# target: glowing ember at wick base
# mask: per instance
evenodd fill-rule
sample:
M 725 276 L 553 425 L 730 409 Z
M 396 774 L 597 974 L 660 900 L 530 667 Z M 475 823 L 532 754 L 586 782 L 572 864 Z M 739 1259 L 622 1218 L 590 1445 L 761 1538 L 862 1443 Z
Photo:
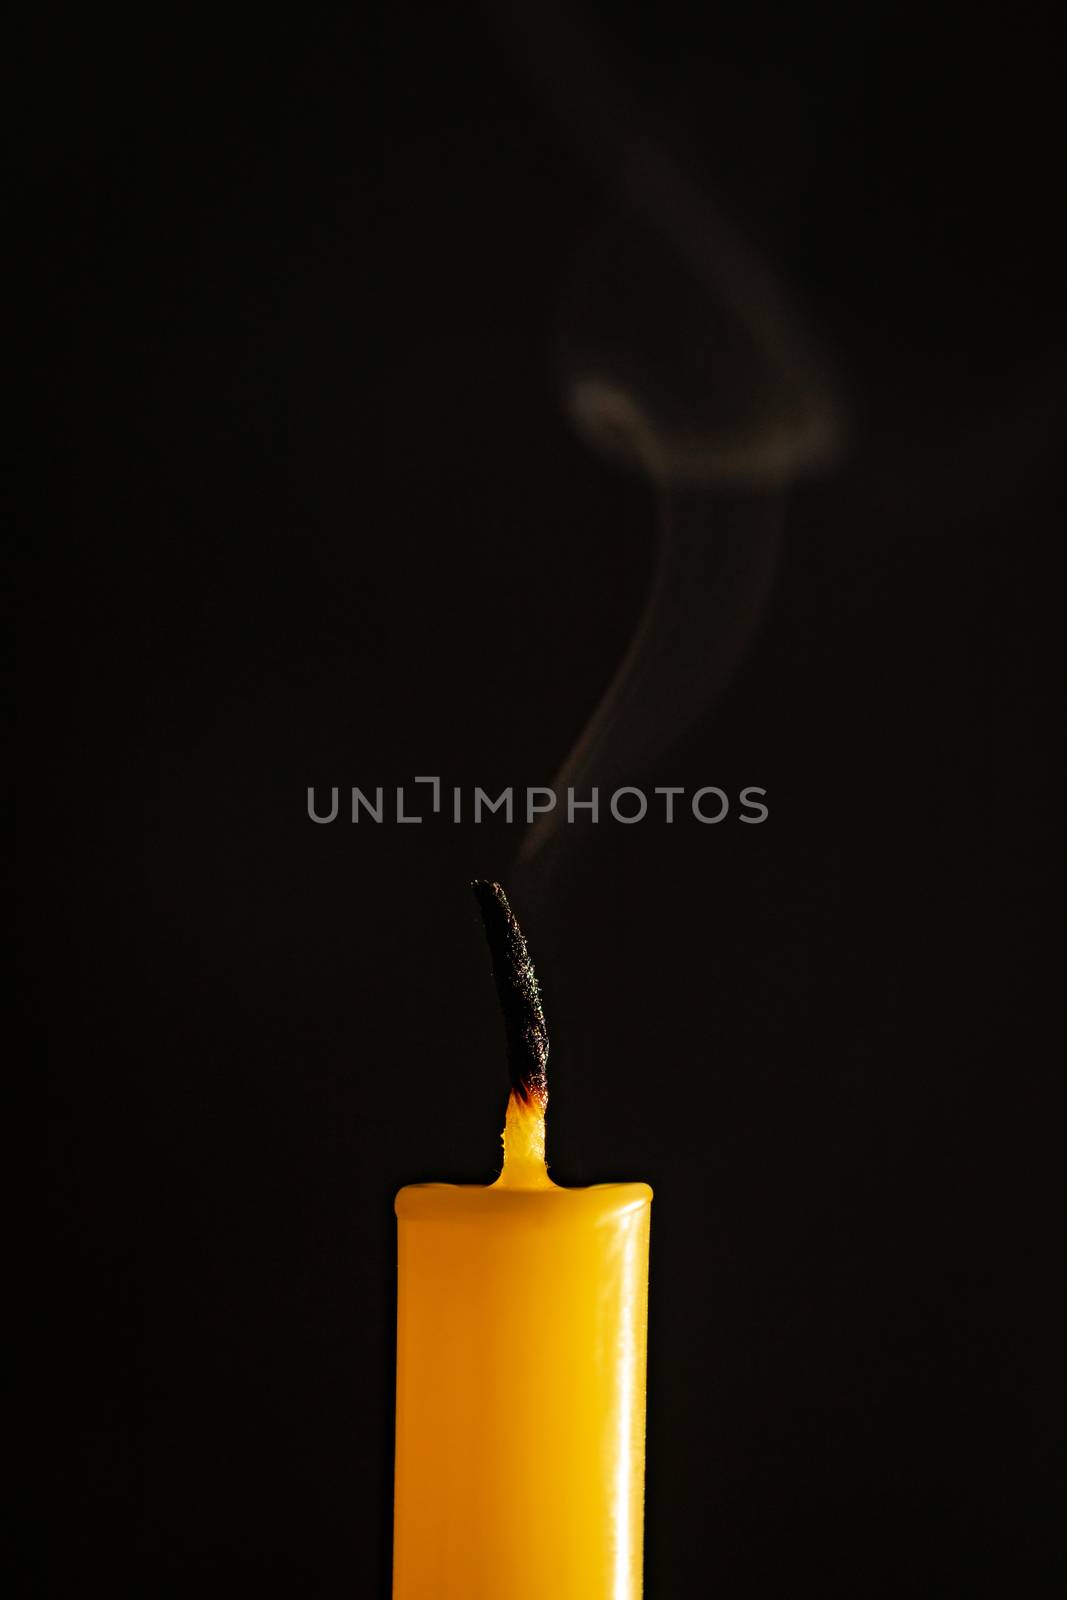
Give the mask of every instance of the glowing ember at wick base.
M 545 1114 L 539 1107 L 526 1103 L 513 1093 L 509 1098 L 502 1140 L 504 1154 L 502 1171 L 496 1183 L 500 1187 L 555 1187 L 548 1175 L 546 1159 Z

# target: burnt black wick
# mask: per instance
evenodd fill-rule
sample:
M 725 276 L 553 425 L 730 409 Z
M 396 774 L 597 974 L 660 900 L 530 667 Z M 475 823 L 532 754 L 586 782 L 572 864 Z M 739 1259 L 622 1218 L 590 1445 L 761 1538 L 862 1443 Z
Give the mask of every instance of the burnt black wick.
M 491 958 L 492 968 L 505 1028 L 512 1091 L 521 1102 L 543 1110 L 547 1102 L 547 1081 L 546 1070 L 549 1042 L 537 979 L 524 936 L 501 885 L 485 880 L 475 880 L 472 886 L 481 911 Z

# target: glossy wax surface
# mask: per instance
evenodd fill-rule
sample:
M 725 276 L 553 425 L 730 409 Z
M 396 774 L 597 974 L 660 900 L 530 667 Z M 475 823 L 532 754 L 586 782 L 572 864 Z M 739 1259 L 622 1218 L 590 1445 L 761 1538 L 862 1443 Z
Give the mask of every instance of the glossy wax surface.
M 493 1186 L 414 1185 L 398 1194 L 399 1262 L 394 1600 L 636 1600 L 641 1594 L 648 1254 L 651 1190 L 640 1182 L 566 1190 L 551 1183 L 543 1162 L 543 1121 L 509 1106 L 505 1169 Z

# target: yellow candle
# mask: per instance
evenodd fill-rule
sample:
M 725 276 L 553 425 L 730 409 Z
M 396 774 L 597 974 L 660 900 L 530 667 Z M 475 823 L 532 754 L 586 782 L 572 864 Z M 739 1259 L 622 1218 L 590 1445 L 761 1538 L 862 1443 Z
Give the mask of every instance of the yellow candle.
M 651 1189 L 640 1183 L 605 1184 L 583 1189 L 559 1188 L 548 1175 L 544 1154 L 546 1037 L 532 967 L 502 891 L 493 884 L 481 896 L 509 1031 L 513 1086 L 506 1117 L 503 1172 L 492 1186 L 412 1185 L 398 1194 L 399 1260 L 394 1600 L 637 1600 L 641 1592 L 648 1252 Z

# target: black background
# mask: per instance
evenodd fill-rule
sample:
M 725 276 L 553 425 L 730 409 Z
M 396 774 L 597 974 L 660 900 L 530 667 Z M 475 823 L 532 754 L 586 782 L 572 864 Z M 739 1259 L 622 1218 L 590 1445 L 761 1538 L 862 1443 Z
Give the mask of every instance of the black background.
M 548 783 L 625 646 L 655 552 L 650 495 L 588 454 L 560 416 L 551 362 L 556 296 L 577 232 L 604 201 L 606 176 L 573 148 L 520 26 L 462 4 L 393 12 L 381 36 L 348 7 L 214 16 L 113 6 L 23 24 L 16 117 L 16 186 L 31 203 L 23 238 L 41 309 L 29 314 L 30 504 L 19 542 L 25 720 L 21 995 L 51 1083 L 48 1194 L 57 1225 L 45 1269 L 41 1426 L 53 1534 L 39 1556 L 43 1583 L 80 1571 L 141 1592 L 376 1593 L 388 1575 L 395 1188 L 418 1177 L 481 1182 L 493 1173 L 505 1090 L 499 1024 L 468 878 L 509 873 L 518 827 L 311 825 L 306 786 L 398 784 L 426 772 L 465 786 Z M 666 6 L 584 13 L 659 132 L 679 142 L 807 307 L 845 371 L 855 417 L 852 454 L 836 476 L 791 496 L 786 553 L 761 634 L 726 698 L 656 771 L 656 782 L 767 787 L 769 823 L 598 828 L 532 931 L 553 1031 L 551 1157 L 560 1182 L 643 1177 L 655 1186 L 647 1505 L 647 1595 L 1051 1594 L 1060 1556 L 1051 1477 L 1060 1348 L 1051 1323 L 1060 1244 L 1053 1194 L 1049 775 L 1064 487 L 1054 453 L 1064 332 L 1054 226 L 1061 160 L 1056 51 L 1004 12 L 938 28 L 928 12 L 871 7 L 849 18 Z

